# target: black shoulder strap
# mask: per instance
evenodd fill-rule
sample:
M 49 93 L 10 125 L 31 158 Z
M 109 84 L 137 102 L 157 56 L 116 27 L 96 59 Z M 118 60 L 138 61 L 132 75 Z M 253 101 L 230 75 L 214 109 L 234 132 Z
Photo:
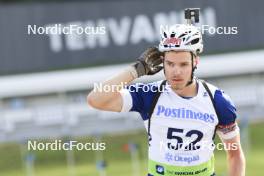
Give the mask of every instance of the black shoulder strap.
M 202 83 L 204 87 L 209 95 L 215 110 L 216 112 L 216 109 L 213 97 L 212 93 L 209 88 L 205 81 L 203 80 L 201 80 Z
M 158 100 L 160 96 L 163 91 L 163 87 L 165 86 L 166 82 L 166 80 L 163 80 L 159 87 L 157 92 L 154 96 L 151 106 L 151 107 L 148 114 L 149 119 L 148 120 L 148 133 L 150 136 L 150 129 L 151 117 L 153 113 Z
M 217 113 L 216 107 L 212 93 L 209 88 L 206 82 L 206 81 L 200 79 L 200 81 L 201 81 L 203 85 L 210 97 L 212 103 L 217 116 L 217 118 L 219 118 L 218 111 Z M 213 140 L 215 138 L 216 128 L 215 129 L 215 133 L 214 131 Z

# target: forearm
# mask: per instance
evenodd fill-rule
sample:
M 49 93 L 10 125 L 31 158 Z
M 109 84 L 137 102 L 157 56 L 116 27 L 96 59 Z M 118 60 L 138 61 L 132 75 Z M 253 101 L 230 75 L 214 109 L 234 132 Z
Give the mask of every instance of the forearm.
M 131 65 L 130 67 L 128 67 L 123 71 L 120 73 L 107 80 L 102 83 L 103 86 L 116 86 L 116 91 L 120 91 L 123 87 L 121 87 L 130 83 L 137 78 L 136 72 L 135 67 L 134 69 Z
M 245 176 L 245 159 L 244 155 L 242 151 L 240 151 L 239 154 L 238 154 L 234 156 L 229 155 L 228 158 L 228 170 L 229 176 Z
M 134 64 L 126 69 L 122 72 L 104 82 L 99 85 L 100 89 L 96 87 L 90 92 L 87 98 L 88 104 L 95 108 L 103 110 L 113 111 L 117 111 L 117 112 L 121 111 L 123 104 L 123 100 L 119 91 L 126 85 L 130 83 L 135 79 L 142 76 L 147 75 L 152 75 L 160 71 L 163 67 L 159 65 L 162 63 L 162 53 L 155 47 L 150 47 L 142 53 Z

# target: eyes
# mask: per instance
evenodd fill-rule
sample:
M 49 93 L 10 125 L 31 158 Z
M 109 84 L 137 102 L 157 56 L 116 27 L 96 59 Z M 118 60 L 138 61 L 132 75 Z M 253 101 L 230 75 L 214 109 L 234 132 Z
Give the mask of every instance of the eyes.
M 185 63 L 181 63 L 180 66 L 184 67 L 185 66 L 189 66 L 191 64 L 188 62 L 183 62 Z
M 186 67 L 192 64 L 190 62 L 186 62 L 176 63 L 168 61 L 165 61 L 166 65 L 171 66 L 169 67 L 173 67 L 177 65 L 181 67 Z

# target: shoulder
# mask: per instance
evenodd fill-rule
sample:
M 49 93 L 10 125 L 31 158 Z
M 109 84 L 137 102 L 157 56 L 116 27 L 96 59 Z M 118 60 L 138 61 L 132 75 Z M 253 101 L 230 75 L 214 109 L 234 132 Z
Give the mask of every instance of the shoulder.
M 149 83 L 138 83 L 132 84 L 128 86 L 126 86 L 126 89 L 130 89 L 133 90 L 137 89 L 138 91 L 151 92 L 153 88 L 154 90 L 158 88 L 162 82 L 162 81 L 163 80 Z
M 225 108 L 235 107 L 235 106 L 229 95 L 223 90 L 209 83 L 208 82 L 208 86 L 209 88 L 212 92 L 215 104 L 219 107 L 227 107 Z
M 229 105 L 227 104 L 232 104 L 234 107 L 234 104 L 231 99 L 229 95 L 226 93 L 225 92 L 225 91 L 210 83 L 206 82 L 206 83 L 212 94 L 214 99 L 215 103 L 219 103 L 224 104 L 222 103 Z
M 233 102 L 228 94 L 223 90 L 209 83 L 207 83 L 208 86 L 213 95 L 213 99 L 218 117 L 219 119 L 219 124 L 222 125 L 227 125 L 235 122 L 236 117 L 237 119 L 236 108 Z
M 162 82 L 163 81 L 156 81 L 158 82 L 144 83 L 136 83 L 125 87 L 126 90 L 133 96 L 140 96 L 142 98 L 149 98 L 153 96 L 158 90 L 159 87 Z
M 144 83 L 137 83 L 124 87 L 126 88 L 122 91 L 123 99 L 124 104 L 129 104 L 127 105 L 123 105 L 125 106 L 127 111 L 136 111 L 140 113 L 144 120 L 148 118 L 147 115 L 150 109 L 154 98 L 162 82 L 163 81 L 156 81 L 158 82 Z M 128 102 L 130 103 L 125 103 Z
M 138 83 L 131 85 L 125 88 L 129 91 L 132 97 L 135 102 L 133 103 L 140 103 L 135 100 L 139 100 L 143 101 L 141 103 L 147 104 L 145 103 L 151 102 L 154 97 L 154 96 L 157 92 L 159 87 L 162 82 L 163 81 L 156 81 L 158 82 L 144 83 Z

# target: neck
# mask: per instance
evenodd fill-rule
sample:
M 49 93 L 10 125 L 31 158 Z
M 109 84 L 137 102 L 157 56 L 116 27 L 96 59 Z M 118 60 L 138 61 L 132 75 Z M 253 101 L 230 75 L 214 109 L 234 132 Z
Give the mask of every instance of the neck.
M 174 90 L 174 89 L 172 90 L 180 96 L 185 97 L 193 97 L 197 95 L 197 84 L 195 80 L 189 85 L 190 86 L 184 87 L 185 88 L 178 90 Z

